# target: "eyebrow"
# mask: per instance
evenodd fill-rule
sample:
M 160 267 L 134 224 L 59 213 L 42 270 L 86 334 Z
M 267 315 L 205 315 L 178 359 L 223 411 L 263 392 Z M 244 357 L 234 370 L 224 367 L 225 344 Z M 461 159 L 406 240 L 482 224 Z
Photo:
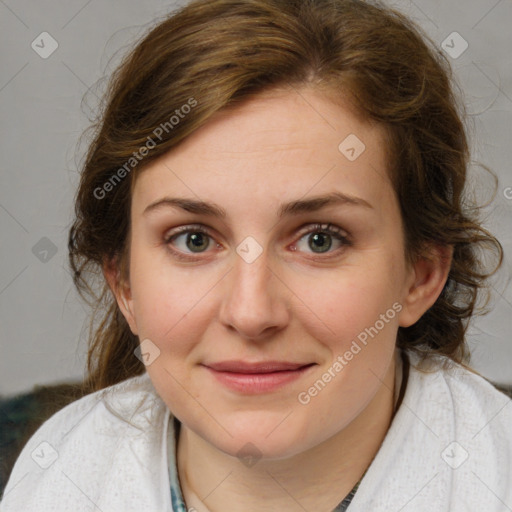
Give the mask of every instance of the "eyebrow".
M 315 212 L 325 207 L 337 205 L 347 205 L 356 206 L 373 209 L 373 206 L 361 198 L 338 192 L 334 192 L 329 194 L 315 197 L 305 200 L 297 200 L 281 205 L 278 214 L 279 219 L 285 216 L 293 216 L 305 213 Z M 142 214 L 145 215 L 153 211 L 161 209 L 165 207 L 175 207 L 194 214 L 210 216 L 225 219 L 227 215 L 226 211 L 217 204 L 188 198 L 180 198 L 164 197 L 147 206 Z

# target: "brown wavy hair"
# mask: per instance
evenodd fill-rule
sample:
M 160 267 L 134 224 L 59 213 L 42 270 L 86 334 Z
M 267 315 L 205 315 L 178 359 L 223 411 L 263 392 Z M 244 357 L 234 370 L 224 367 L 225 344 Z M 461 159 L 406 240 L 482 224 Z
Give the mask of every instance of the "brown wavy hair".
M 404 225 L 405 251 L 410 262 L 423 255 L 429 243 L 454 246 L 453 260 L 446 285 L 436 302 L 415 325 L 398 330 L 397 345 L 424 354 L 443 354 L 460 363 L 469 359 L 464 337 L 470 317 L 478 312 L 477 301 L 488 277 L 500 267 L 504 255 L 500 243 L 479 224 L 479 208 L 468 203 L 465 192 L 470 157 L 464 119 L 465 115 L 448 60 L 423 31 L 404 15 L 377 2 L 353 0 L 196 0 L 157 21 L 127 54 L 111 76 L 96 121 L 90 127 L 95 133 L 86 153 L 75 203 L 75 218 L 69 232 L 69 259 L 76 287 L 93 308 L 89 336 L 87 390 L 97 390 L 144 372 L 144 366 L 134 354 L 138 343 L 118 307 L 101 271 L 104 262 L 114 262 L 121 279 L 128 279 L 129 223 L 133 184 L 144 166 L 168 151 L 208 121 L 213 114 L 272 87 L 312 87 L 335 98 L 348 98 L 362 117 L 383 124 L 389 139 L 388 171 L 399 201 Z M 132 159 L 151 138 L 155 142 L 155 129 L 167 121 L 166 129 L 139 163 Z M 168 121 L 184 105 L 191 104 L 191 97 L 196 105 L 175 124 Z M 493 271 L 485 270 L 482 248 L 497 257 Z M 106 191 L 105 185 L 115 174 L 124 176 Z M 118 170 L 129 161 L 134 169 L 120 174 Z

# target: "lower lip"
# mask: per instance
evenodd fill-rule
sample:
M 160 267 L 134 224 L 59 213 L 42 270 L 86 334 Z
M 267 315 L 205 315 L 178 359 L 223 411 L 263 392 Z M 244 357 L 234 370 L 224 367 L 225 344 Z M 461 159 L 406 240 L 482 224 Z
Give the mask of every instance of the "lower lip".
M 206 367 L 217 380 L 227 387 L 235 391 L 247 394 L 253 394 L 264 393 L 274 391 L 298 379 L 310 371 L 316 365 L 311 365 L 295 370 L 290 370 L 267 373 L 255 373 L 251 374 L 243 373 L 237 373 L 213 370 L 212 368 Z

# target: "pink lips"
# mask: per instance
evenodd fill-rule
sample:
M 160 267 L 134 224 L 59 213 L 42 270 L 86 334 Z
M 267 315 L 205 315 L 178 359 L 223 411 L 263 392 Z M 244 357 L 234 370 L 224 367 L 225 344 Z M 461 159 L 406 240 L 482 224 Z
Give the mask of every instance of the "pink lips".
M 224 362 L 212 363 L 204 365 L 212 374 L 217 380 L 230 389 L 247 394 L 255 394 L 273 391 L 299 378 L 311 368 L 316 363 L 298 363 L 275 361 L 266 361 L 255 363 L 250 363 L 242 361 L 222 361 Z

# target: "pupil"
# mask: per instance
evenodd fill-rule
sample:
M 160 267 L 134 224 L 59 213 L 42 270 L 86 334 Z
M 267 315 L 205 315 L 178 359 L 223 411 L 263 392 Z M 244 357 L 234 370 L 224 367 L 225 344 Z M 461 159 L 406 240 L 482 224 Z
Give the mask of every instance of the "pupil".
M 328 235 L 324 233 L 317 233 L 312 236 L 312 241 L 313 239 L 315 243 L 319 243 L 318 244 L 315 248 L 314 246 L 310 244 L 311 249 L 320 248 L 321 250 L 316 252 L 324 252 L 330 249 L 331 245 L 332 245 L 330 241 L 330 235 Z M 326 244 L 326 237 L 328 238 L 328 242 Z

